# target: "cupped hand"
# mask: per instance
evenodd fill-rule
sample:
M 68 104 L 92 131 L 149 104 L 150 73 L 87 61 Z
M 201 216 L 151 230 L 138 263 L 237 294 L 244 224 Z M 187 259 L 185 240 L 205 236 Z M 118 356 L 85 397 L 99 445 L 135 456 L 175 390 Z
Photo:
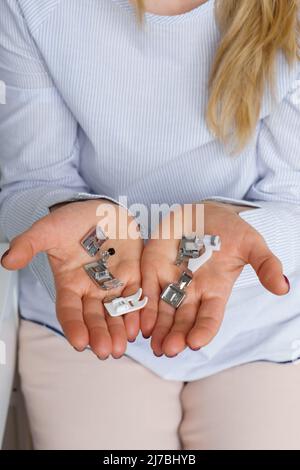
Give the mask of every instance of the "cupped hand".
M 278 258 L 271 252 L 262 236 L 239 216 L 239 211 L 244 209 L 228 205 L 216 203 L 205 203 L 205 233 L 211 235 L 217 235 L 221 236 L 222 246 L 220 252 L 214 252 L 212 258 L 194 274 L 192 282 L 187 289 L 187 297 L 180 307 L 176 310 L 160 299 L 161 292 L 169 283 L 178 281 L 180 274 L 185 268 L 176 266 L 175 262 L 179 244 L 179 239 L 172 239 L 165 240 L 158 237 L 159 229 L 156 234 L 156 239 L 151 239 L 146 246 L 143 253 L 141 262 L 143 291 L 149 298 L 148 304 L 141 314 L 141 329 L 144 336 L 151 337 L 151 345 L 154 352 L 158 357 L 164 354 L 169 357 L 174 357 L 188 346 L 193 350 L 197 350 L 206 345 L 215 337 L 221 325 L 227 301 L 235 283 L 245 265 L 249 264 L 254 268 L 261 283 L 267 290 L 277 295 L 283 295 L 289 293 L 289 286 L 287 280 L 283 274 L 282 265 Z
M 116 358 L 122 356 L 126 348 L 127 340 L 134 341 L 139 331 L 139 312 L 130 313 L 123 317 L 113 318 L 106 313 L 102 301 L 108 296 L 121 295 L 126 296 L 136 292 L 140 285 L 140 260 L 144 242 L 139 238 L 109 239 L 102 246 L 102 251 L 111 247 L 115 249 L 115 255 L 110 258 L 108 266 L 113 275 L 124 283 L 124 287 L 108 291 L 101 290 L 88 276 L 82 267 L 86 264 L 92 262 L 98 258 L 91 258 L 80 245 L 81 240 L 87 232 L 96 226 L 100 219 L 95 215 L 101 204 L 107 205 L 109 201 L 99 200 L 90 200 L 71 203 L 59 206 L 48 215 L 34 224 L 30 229 L 14 239 L 11 243 L 9 252 L 2 260 L 3 267 L 12 270 L 21 269 L 28 265 L 34 256 L 40 252 L 46 252 L 53 272 L 56 290 L 56 305 L 57 317 L 68 340 L 75 349 L 82 351 L 89 345 L 97 356 L 101 359 L 105 359 L 111 354 Z M 119 220 L 127 221 L 131 230 L 134 222 L 125 209 L 109 202 L 113 209 L 105 222 L 114 224 Z M 116 228 L 112 233 L 119 233 Z

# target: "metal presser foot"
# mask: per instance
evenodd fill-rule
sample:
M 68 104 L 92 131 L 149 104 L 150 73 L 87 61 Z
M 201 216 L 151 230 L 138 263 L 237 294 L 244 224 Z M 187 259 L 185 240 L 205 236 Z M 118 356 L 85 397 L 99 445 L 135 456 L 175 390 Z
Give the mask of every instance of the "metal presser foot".
M 100 261 L 103 265 L 107 266 L 108 260 L 109 258 L 115 254 L 115 249 L 113 248 L 109 248 L 109 249 L 101 253 L 101 256 Z
M 193 273 L 195 272 L 207 262 L 212 256 L 214 251 L 220 251 L 221 247 L 221 241 L 219 236 L 215 236 L 205 235 L 202 240 L 203 240 L 203 253 L 198 257 L 194 258 L 190 258 L 188 262 L 188 269 Z
M 101 262 L 96 262 L 85 265 L 84 268 L 86 272 L 95 284 L 99 287 L 104 290 L 109 290 L 120 287 L 124 285 L 120 280 L 116 279 L 108 269 L 106 265 L 100 261 Z
M 183 236 L 180 242 L 178 253 L 176 260 L 176 265 L 179 266 L 184 262 L 188 262 L 189 259 L 193 258 L 197 258 L 199 255 L 200 250 L 203 248 L 203 238 L 196 236 Z
M 193 273 L 195 272 L 209 260 L 213 252 L 221 250 L 221 241 L 219 236 L 204 235 L 202 238 L 196 235 L 191 236 L 183 236 L 181 240 L 175 264 L 178 266 L 185 262 L 187 263 L 188 271 L 182 274 L 178 282 L 169 284 L 164 290 L 161 295 L 161 299 L 176 309 L 180 306 L 186 297 L 186 293 L 185 291 L 192 281 Z
M 109 258 L 115 254 L 115 249 L 110 247 L 107 251 L 102 252 L 99 260 L 88 264 L 84 266 L 85 271 L 94 283 L 99 287 L 104 290 L 109 290 L 117 288 L 123 286 L 123 284 L 120 280 L 116 279 L 113 275 L 108 269 L 107 265 Z M 104 242 L 108 239 L 103 232 L 99 234 L 99 226 L 97 229 L 93 229 L 84 239 L 81 243 L 83 247 L 91 257 L 94 257 L 99 251 Z
M 101 247 L 108 238 L 104 233 L 100 227 L 98 226 L 87 233 L 83 239 L 82 238 L 81 244 L 82 246 L 88 254 L 92 257 L 93 257 L 99 252 Z
M 164 301 L 168 304 L 176 309 L 180 306 L 186 297 L 185 289 L 191 284 L 192 280 L 192 276 L 187 273 L 188 272 L 183 272 L 180 277 L 178 283 L 172 283 L 167 286 L 162 293 L 160 297 Z

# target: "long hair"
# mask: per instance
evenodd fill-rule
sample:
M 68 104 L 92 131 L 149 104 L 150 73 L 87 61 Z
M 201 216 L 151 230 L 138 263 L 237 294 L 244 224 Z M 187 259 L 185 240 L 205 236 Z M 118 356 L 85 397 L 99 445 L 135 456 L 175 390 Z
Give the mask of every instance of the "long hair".
M 237 150 L 241 150 L 246 144 L 252 135 L 258 121 L 264 92 L 267 82 L 274 88 L 275 67 L 277 54 L 282 51 L 289 65 L 299 59 L 299 0 L 216 0 L 216 19 L 220 29 L 221 37 L 214 60 L 209 83 L 209 101 L 207 111 L 207 123 L 217 138 L 224 142 L 233 141 Z M 144 0 L 135 0 L 139 19 L 142 20 L 144 11 Z

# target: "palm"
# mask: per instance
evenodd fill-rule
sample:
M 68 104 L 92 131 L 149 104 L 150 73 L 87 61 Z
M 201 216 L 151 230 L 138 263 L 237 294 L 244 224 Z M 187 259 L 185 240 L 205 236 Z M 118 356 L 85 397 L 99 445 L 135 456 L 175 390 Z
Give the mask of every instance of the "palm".
M 256 271 L 263 285 L 271 291 L 278 294 L 286 293 L 286 286 L 283 279 L 281 263 L 269 250 L 258 233 L 247 224 L 236 214 L 226 209 L 216 207 L 213 218 L 207 214 L 205 227 L 206 233 L 221 235 L 222 247 L 220 252 L 214 253 L 213 258 L 194 274 L 192 283 L 187 289 L 187 297 L 180 307 L 176 310 L 160 299 L 160 293 L 169 283 L 177 281 L 184 267 L 178 267 L 174 264 L 179 244 L 178 240 L 151 240 L 145 248 L 142 259 L 143 286 L 145 294 L 151 298 L 141 317 L 141 325 L 144 336 L 152 335 L 151 345 L 156 355 L 160 355 L 164 353 L 168 356 L 175 356 L 188 346 L 192 349 L 198 349 L 209 343 L 217 333 L 221 325 L 226 305 L 234 284 L 246 263 L 250 263 Z
M 107 240 L 103 246 L 103 250 L 111 247 L 115 248 L 116 254 L 109 262 L 109 269 L 113 272 L 114 276 L 122 280 L 124 287 L 107 292 L 100 289 L 93 283 L 84 271 L 83 266 L 93 260 L 80 245 L 80 240 L 97 222 L 96 209 L 99 205 L 99 201 L 86 201 L 78 203 L 70 204 L 56 209 L 47 217 L 38 222 L 31 230 L 21 236 L 12 244 L 12 248 L 23 250 L 26 243 L 30 245 L 33 252 L 40 251 L 39 243 L 43 245 L 42 250 L 47 253 L 54 276 L 57 299 L 56 303 L 57 317 L 69 342 L 77 349 L 82 350 L 89 344 L 94 352 L 101 358 L 105 358 L 111 353 L 116 357 L 120 357 L 126 349 L 127 339 L 134 340 L 139 330 L 139 313 L 128 314 L 125 318 L 111 318 L 105 312 L 103 305 L 103 299 L 109 295 L 128 295 L 136 291 L 140 284 L 140 259 L 142 248 L 142 240 Z M 116 206 L 116 210 L 125 210 L 120 208 Z M 27 264 L 25 259 L 22 264 Z
M 99 289 L 88 277 L 81 266 L 63 270 L 55 266 L 57 261 L 50 256 L 50 263 L 52 267 L 56 284 L 57 300 L 57 315 L 66 336 L 72 344 L 80 350 L 88 344 L 99 357 L 106 357 L 112 352 L 115 357 L 121 356 L 126 348 L 127 338 L 133 342 L 139 330 L 139 314 L 134 313 L 123 318 L 112 318 L 107 315 L 103 306 L 103 299 L 109 295 L 120 295 L 122 289 L 113 290 L 108 293 Z M 139 283 L 139 260 L 124 269 L 124 263 L 116 263 L 110 267 L 116 277 L 121 278 L 128 292 L 127 296 L 137 290 Z

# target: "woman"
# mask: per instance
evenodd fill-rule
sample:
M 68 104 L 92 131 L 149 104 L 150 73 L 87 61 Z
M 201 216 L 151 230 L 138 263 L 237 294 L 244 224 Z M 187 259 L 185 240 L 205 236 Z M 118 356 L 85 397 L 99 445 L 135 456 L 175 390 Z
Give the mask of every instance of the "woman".
M 294 0 L 159 1 L 96 0 L 2 0 L 0 20 L 0 78 L 6 83 L 6 104 L 2 106 L 0 124 L 2 187 L 1 228 L 12 243 L 1 264 L 8 269 L 21 269 L 20 372 L 35 448 L 130 449 L 277 449 L 300 448 L 297 430 L 300 412 L 297 388 L 300 382 L 299 370 L 293 364 L 298 357 L 300 323 L 297 285 L 300 278 L 300 208 L 300 142 L 299 69 L 297 37 L 298 2 Z M 165 220 L 171 221 L 171 236 L 164 240 L 159 222 L 144 246 L 141 238 L 126 235 L 147 225 L 147 213 L 132 220 L 133 203 L 148 208 L 154 204 L 175 204 L 177 216 L 185 203 L 193 205 L 188 220 L 198 232 L 195 216 L 200 202 L 204 207 L 204 231 L 222 237 L 222 249 L 195 274 L 183 304 L 176 310 L 160 299 L 161 290 L 177 280 L 179 269 L 175 264 L 179 241 L 175 235 L 174 212 L 164 210 Z M 91 281 L 82 268 L 91 259 L 78 244 L 84 235 L 99 222 L 103 230 L 116 228 L 116 212 L 126 236 L 110 237 L 103 247 L 114 247 L 116 254 L 109 262 L 110 269 L 125 285 L 116 295 L 131 295 L 141 284 L 149 302 L 142 312 L 115 318 L 106 315 L 102 302 L 107 295 Z M 119 203 L 119 196 L 126 196 L 129 212 Z M 188 235 L 181 223 L 179 235 Z

